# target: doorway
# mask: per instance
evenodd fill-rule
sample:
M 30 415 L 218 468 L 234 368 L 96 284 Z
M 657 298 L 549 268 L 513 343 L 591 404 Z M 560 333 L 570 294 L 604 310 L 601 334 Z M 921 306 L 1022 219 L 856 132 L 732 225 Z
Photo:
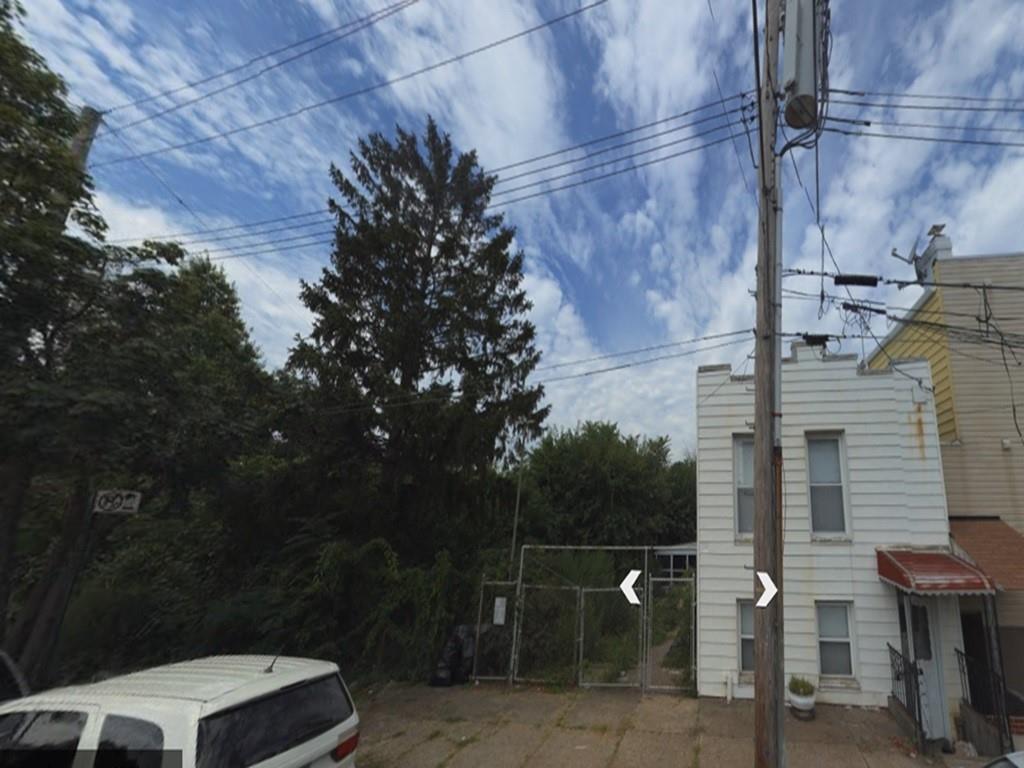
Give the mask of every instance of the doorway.
M 947 738 L 945 697 L 942 683 L 941 660 L 937 606 L 933 600 L 904 594 L 898 606 L 901 641 L 903 655 L 914 663 L 918 670 L 918 684 L 922 726 L 927 739 Z

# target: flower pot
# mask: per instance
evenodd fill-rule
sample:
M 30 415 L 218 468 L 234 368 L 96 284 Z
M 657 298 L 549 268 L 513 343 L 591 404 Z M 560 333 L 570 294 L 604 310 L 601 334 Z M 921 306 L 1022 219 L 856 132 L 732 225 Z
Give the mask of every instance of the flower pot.
M 798 695 L 789 690 L 788 694 L 793 715 L 801 719 L 805 719 L 809 720 L 814 718 L 815 696 L 813 693 L 809 695 Z

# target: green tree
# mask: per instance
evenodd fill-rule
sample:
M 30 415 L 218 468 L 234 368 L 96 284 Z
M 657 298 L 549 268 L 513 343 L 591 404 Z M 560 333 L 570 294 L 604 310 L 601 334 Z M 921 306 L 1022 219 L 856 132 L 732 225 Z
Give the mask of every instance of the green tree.
M 525 314 L 531 306 L 522 287 L 522 254 L 512 250 L 514 230 L 487 209 L 496 177 L 485 174 L 472 151 L 456 155 L 449 138 L 429 119 L 422 140 L 398 128 L 394 142 L 375 132 L 361 142 L 351 157 L 351 178 L 332 166 L 331 175 L 345 202 L 329 204 L 338 221 L 331 265 L 316 284 L 303 284 L 302 299 L 315 316 L 312 334 L 296 343 L 288 367 L 311 385 L 325 439 L 368 458 L 379 468 L 377 505 L 364 505 L 359 525 L 369 536 L 386 535 L 402 558 L 432 559 L 433 547 L 465 526 L 463 511 L 479 505 L 471 478 L 482 476 L 509 452 L 515 439 L 537 435 L 548 410 L 539 406 L 543 390 L 526 382 L 540 356 L 534 345 L 535 331 Z
M 525 505 L 523 523 L 524 536 L 547 544 L 676 544 L 692 535 L 695 485 L 688 485 L 686 462 L 670 465 L 668 437 L 650 438 L 622 435 L 615 424 L 604 422 L 586 422 L 574 429 L 548 431 L 531 452 L 527 460 L 524 482 Z
M 65 84 L 21 38 L 16 25 L 23 9 L 13 0 L 0 0 L 0 180 L 0 324 L 0 642 L 6 626 L 18 526 L 32 479 L 50 449 L 48 428 L 28 417 L 40 407 L 51 409 L 61 394 L 53 390 L 52 380 L 60 374 L 70 332 L 90 322 L 97 309 L 101 281 L 137 255 L 130 251 L 112 251 L 96 244 L 105 226 L 93 207 L 91 181 L 78 165 L 69 147 L 78 127 L 78 116 L 67 106 Z M 69 235 L 63 230 L 68 218 L 83 236 Z

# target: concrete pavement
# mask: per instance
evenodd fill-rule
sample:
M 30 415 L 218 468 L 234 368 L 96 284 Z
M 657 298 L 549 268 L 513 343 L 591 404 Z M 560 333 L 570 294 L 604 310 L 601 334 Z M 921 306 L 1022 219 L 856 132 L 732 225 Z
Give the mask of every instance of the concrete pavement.
M 592 690 L 557 692 L 527 688 L 511 689 L 499 684 L 446 688 L 392 684 L 356 697 L 362 722 L 358 764 L 364 768 L 407 767 L 444 768 L 527 766 L 634 768 L 681 766 L 688 768 L 749 768 L 753 761 L 753 709 L 750 701 L 700 700 L 665 694 L 642 696 L 636 690 Z M 944 763 L 918 756 L 886 711 L 819 705 L 817 720 L 805 723 L 786 715 L 787 764 L 792 768 L 827 766 L 866 768 L 907 768 Z

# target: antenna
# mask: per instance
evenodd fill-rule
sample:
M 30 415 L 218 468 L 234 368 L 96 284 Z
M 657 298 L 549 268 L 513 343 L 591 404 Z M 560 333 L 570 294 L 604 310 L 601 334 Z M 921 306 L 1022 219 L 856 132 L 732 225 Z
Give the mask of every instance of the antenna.
M 283 648 L 281 652 L 280 650 L 274 657 L 271 662 L 268 666 L 264 671 L 264 673 L 272 673 L 276 662 L 283 652 Z
M 895 258 L 908 264 L 914 264 L 918 255 L 917 249 L 923 233 L 919 232 L 914 241 L 909 257 L 905 257 L 899 254 L 895 246 L 892 250 L 890 255 Z

